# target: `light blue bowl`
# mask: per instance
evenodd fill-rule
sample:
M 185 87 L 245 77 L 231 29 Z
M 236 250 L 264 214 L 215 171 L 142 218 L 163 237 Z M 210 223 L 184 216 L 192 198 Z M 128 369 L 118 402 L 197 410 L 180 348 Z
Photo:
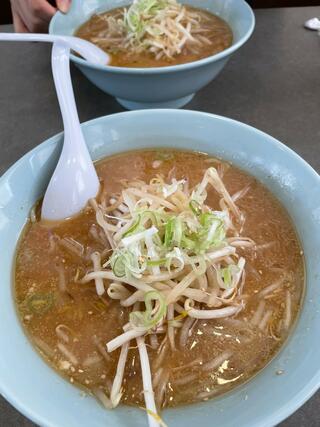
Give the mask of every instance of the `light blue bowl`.
M 72 56 L 72 59 L 88 79 L 102 90 L 116 97 L 119 103 L 128 109 L 157 108 L 179 108 L 189 102 L 197 91 L 206 85 L 218 75 L 234 52 L 240 48 L 247 40 L 253 31 L 255 22 L 252 10 L 244 0 L 204 0 L 200 2 L 196 0 L 185 0 L 181 2 L 206 9 L 220 16 L 230 24 L 234 34 L 233 46 L 222 52 L 204 59 L 190 63 L 167 67 L 151 68 L 130 68 L 90 65 L 79 57 Z M 79 26 L 90 18 L 93 13 L 100 12 L 126 5 L 131 2 L 128 0 L 73 0 L 71 11 L 66 15 L 59 12 L 52 19 L 49 30 L 50 34 L 72 35 Z
M 199 404 L 164 411 L 163 417 L 170 427 L 218 426 L 227 427 L 259 427 L 273 426 L 292 413 L 316 391 L 320 384 L 320 348 L 319 344 L 320 316 L 320 179 L 313 169 L 292 151 L 273 138 L 251 127 L 229 119 L 199 112 L 172 110 L 152 110 L 117 114 L 90 121 L 83 125 L 84 135 L 94 159 L 131 149 L 157 147 L 171 147 L 196 150 L 223 157 L 258 178 L 278 197 L 289 212 L 295 224 L 302 243 L 306 259 L 307 282 L 306 295 L 301 313 L 294 331 L 281 351 L 267 367 L 246 384 L 219 398 Z M 32 205 L 42 196 L 57 160 L 62 141 L 62 134 L 51 138 L 24 156 L 0 180 L 0 267 L 1 275 L 0 298 L 1 303 L 0 318 L 0 391 L 14 406 L 41 426 L 54 427 L 141 427 L 147 424 L 144 411 L 123 406 L 113 411 L 104 410 L 92 397 L 82 398 L 78 389 L 62 379 L 49 367 L 33 349 L 25 336 L 16 314 L 11 286 L 16 245 Z M 283 375 L 275 375 L 278 370 L 283 370 Z

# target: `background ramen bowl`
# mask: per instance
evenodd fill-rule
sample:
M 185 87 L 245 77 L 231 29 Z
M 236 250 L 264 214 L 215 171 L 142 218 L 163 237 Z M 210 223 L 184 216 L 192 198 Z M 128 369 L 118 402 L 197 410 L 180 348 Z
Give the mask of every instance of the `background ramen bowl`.
M 243 45 L 252 33 L 254 26 L 254 16 L 252 10 L 244 0 L 204 0 L 200 2 L 196 0 L 183 1 L 184 3 L 207 9 L 225 19 L 232 28 L 234 36 L 233 45 L 224 51 L 204 59 L 190 63 L 167 67 L 151 68 L 130 68 L 90 65 L 84 60 L 73 55 L 72 60 L 90 81 L 105 92 L 116 97 L 119 103 L 128 109 L 155 108 L 179 108 L 189 102 L 197 91 L 207 84 L 219 74 L 233 53 Z M 128 0 L 73 0 L 71 11 L 65 15 L 59 12 L 52 19 L 49 30 L 50 34 L 70 35 L 94 13 L 100 12 L 126 5 L 131 2 Z
M 155 147 L 175 147 L 179 149 L 194 149 L 227 159 L 258 178 L 275 194 L 290 213 L 300 237 L 306 260 L 307 283 L 305 300 L 296 326 L 285 346 L 269 365 L 247 383 L 216 399 L 201 403 L 164 411 L 163 417 L 170 427 L 218 426 L 231 427 L 235 425 L 250 427 L 265 427 L 275 425 L 295 410 L 316 391 L 320 383 L 320 353 L 319 338 L 320 316 L 320 179 L 313 169 L 292 151 L 271 137 L 251 127 L 229 119 L 198 112 L 179 110 L 151 110 L 122 113 L 96 119 L 83 125 L 84 135 L 94 159 L 128 150 Z M 13 299 L 12 280 L 16 245 L 31 208 L 44 191 L 57 160 L 62 141 L 62 134 L 51 138 L 24 156 L 0 179 L 0 267 L 1 275 L 0 298 L 1 303 L 0 318 L 0 392 L 17 408 L 27 416 L 43 427 L 141 427 L 146 425 L 146 414 L 142 410 L 122 406 L 112 411 L 105 410 L 91 397 L 82 398 L 79 390 L 57 375 L 35 352 L 24 333 L 18 319 Z

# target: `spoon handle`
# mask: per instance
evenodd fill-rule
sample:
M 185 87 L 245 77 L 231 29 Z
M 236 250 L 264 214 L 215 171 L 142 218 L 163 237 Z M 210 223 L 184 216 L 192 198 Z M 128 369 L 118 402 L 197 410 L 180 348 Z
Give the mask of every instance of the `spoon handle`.
M 55 86 L 60 108 L 63 121 L 65 135 L 64 136 L 64 145 L 63 150 L 68 149 L 72 142 L 72 147 L 81 145 L 81 150 L 85 144 L 80 126 L 72 85 L 72 80 L 71 80 L 69 59 L 70 47 L 60 42 L 53 43 L 52 54 L 52 69 Z
M 85 40 L 72 36 L 64 36 L 47 34 L 17 33 L 0 33 L 0 41 L 18 41 L 41 42 L 48 42 L 52 43 L 57 42 L 62 42 L 81 55 L 81 56 L 94 65 L 107 65 L 110 61 L 109 55 L 93 44 Z
M 57 42 L 53 44 L 52 53 L 52 69 L 55 86 L 58 99 L 64 127 L 64 141 L 61 158 L 68 159 L 68 161 L 78 165 L 82 169 L 92 169 L 92 175 L 97 176 L 84 139 L 79 119 L 73 90 L 70 72 L 70 63 L 69 58 L 70 48 L 62 42 Z M 96 178 L 97 190 L 98 188 L 98 178 Z

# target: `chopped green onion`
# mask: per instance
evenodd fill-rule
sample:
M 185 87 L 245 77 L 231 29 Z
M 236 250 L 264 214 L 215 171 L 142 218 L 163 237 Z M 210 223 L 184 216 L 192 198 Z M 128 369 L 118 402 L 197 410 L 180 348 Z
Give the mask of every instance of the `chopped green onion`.
M 125 14 L 124 19 L 124 25 L 130 35 L 134 36 L 134 37 L 138 42 L 142 38 L 144 34 L 146 29 L 149 25 L 150 20 L 157 14 L 157 12 L 165 8 L 169 3 L 165 0 L 139 0 L 133 2 Z
M 239 270 L 238 266 L 234 265 L 228 265 L 228 266 L 219 270 L 219 273 L 224 283 L 226 289 L 229 289 L 232 285 L 233 277 L 234 273 L 235 275 Z
M 222 268 L 220 271 L 220 273 L 225 285 L 228 287 L 230 287 L 232 282 L 232 275 L 229 266 L 225 268 Z
M 167 222 L 165 226 L 164 245 L 165 247 L 170 248 L 172 245 L 173 238 L 174 232 L 174 217 L 171 217 Z
M 198 236 L 199 248 L 200 252 L 203 252 L 207 250 L 211 247 L 221 245 L 225 238 L 226 233 L 224 224 L 223 220 L 213 213 L 208 211 L 207 213 L 203 213 L 199 216 L 199 220 L 202 227 L 198 232 Z
M 167 306 L 164 298 L 160 292 L 153 290 L 155 291 L 150 291 L 146 293 L 144 298 L 146 310 L 143 312 L 137 311 L 130 313 L 129 319 L 133 326 L 137 328 L 143 328 L 150 329 L 157 325 L 157 324 L 166 314 Z M 159 307 L 155 314 L 153 314 L 153 306 L 151 302 L 155 300 L 159 302 Z
M 170 218 L 166 224 L 165 229 L 164 242 L 164 246 L 167 248 L 171 248 L 174 246 L 180 246 L 183 235 L 183 223 L 181 219 L 181 218 L 174 216 Z
M 111 267 L 115 276 L 119 277 L 124 277 L 132 274 L 137 277 L 139 277 L 146 267 L 146 260 L 142 257 L 138 257 L 133 253 L 127 249 L 121 249 L 113 252 L 112 256 L 110 260 Z
M 151 266 L 157 266 L 164 265 L 167 261 L 167 259 L 165 258 L 157 260 L 148 260 L 147 262 L 147 266 L 153 267 Z
M 114 260 L 111 264 L 113 272 L 117 277 L 123 277 L 126 275 L 126 271 L 125 256 L 121 254 L 119 254 L 114 256 Z
M 135 220 L 132 225 L 122 236 L 122 238 L 125 237 L 129 236 L 133 234 L 137 231 L 139 230 L 139 228 L 141 221 L 141 215 L 138 214 L 137 218 Z
M 181 244 L 182 248 L 189 251 L 193 251 L 196 249 L 197 245 L 197 244 L 196 240 L 192 238 L 192 236 L 187 237 L 186 235 L 183 235 L 181 242 Z
M 199 216 L 202 212 L 201 206 L 196 200 L 192 200 L 189 202 L 189 206 L 191 210 L 194 214 L 194 215 Z
M 207 213 L 201 213 L 200 217 L 199 218 L 200 224 L 204 227 L 209 227 L 211 224 L 213 219 L 216 219 L 216 216 L 210 212 L 205 212 Z
M 180 246 L 183 233 L 183 225 L 181 220 L 179 217 L 175 217 L 174 219 L 173 232 L 173 243 L 174 245 L 179 247 Z

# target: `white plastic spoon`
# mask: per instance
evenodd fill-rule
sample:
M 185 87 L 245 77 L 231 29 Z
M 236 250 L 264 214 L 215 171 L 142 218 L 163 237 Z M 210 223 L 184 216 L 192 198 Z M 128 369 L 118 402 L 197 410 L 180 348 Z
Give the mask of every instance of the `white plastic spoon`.
M 44 34 L 13 33 L 0 33 L 0 41 L 27 41 L 48 42 L 52 43 L 57 42 L 62 42 L 69 46 L 69 48 L 75 51 L 88 61 L 94 64 L 107 65 L 110 61 L 109 55 L 93 44 L 85 40 L 72 36 L 64 36 Z
M 0 41 L 35 41 L 54 42 L 52 54 L 52 67 L 55 85 L 64 125 L 64 145 L 57 166 L 49 183 L 43 202 L 41 215 L 44 220 L 60 220 L 75 215 L 84 207 L 89 199 L 96 196 L 99 188 L 99 181 L 85 143 L 79 121 L 71 82 L 69 58 L 71 49 L 75 50 L 91 63 L 106 64 L 111 60 L 107 54 L 94 45 L 77 37 L 59 36 L 54 36 L 43 34 L 22 34 L 0 33 Z
M 42 219 L 53 220 L 60 220 L 74 215 L 80 211 L 86 204 L 89 199 L 97 195 L 99 188 L 99 181 L 83 136 L 78 116 L 73 92 L 70 71 L 70 48 L 63 42 L 59 41 L 53 44 L 52 57 L 52 68 L 55 85 L 64 125 L 64 141 L 62 151 L 57 165 L 46 191 L 43 202 L 41 215 Z

